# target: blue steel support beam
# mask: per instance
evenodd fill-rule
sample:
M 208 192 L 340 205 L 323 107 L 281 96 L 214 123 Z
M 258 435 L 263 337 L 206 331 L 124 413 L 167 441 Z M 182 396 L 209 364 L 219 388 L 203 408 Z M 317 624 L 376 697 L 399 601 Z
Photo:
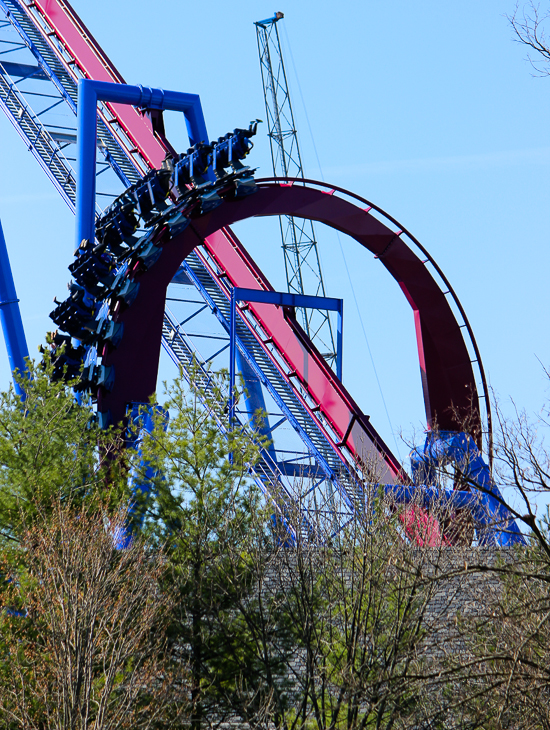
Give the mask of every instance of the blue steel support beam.
M 3 231 L 0 222 L 0 317 L 11 371 L 19 370 L 22 375 L 27 369 L 25 360 L 28 356 L 28 350 L 16 292 Z M 14 387 L 16 394 L 24 398 L 25 394 L 14 378 Z
M 313 455 L 319 468 L 328 480 L 332 480 L 338 485 L 338 477 L 322 454 L 316 447 L 306 431 L 302 427 L 276 389 L 265 375 L 252 356 L 247 350 L 237 334 L 235 334 L 235 343 L 247 361 L 255 375 L 270 394 L 285 417 L 300 436 L 309 452 Z M 211 310 L 225 330 L 230 333 L 231 327 L 228 321 L 188 264 L 184 260 L 182 267 L 189 279 L 208 303 Z M 348 505 L 352 507 L 352 502 L 348 500 Z
M 236 290 L 234 287 L 231 292 L 230 328 L 229 336 L 230 338 L 230 354 L 229 377 L 229 421 L 232 426 L 234 416 L 235 404 L 235 362 L 236 340 Z
M 245 358 L 241 354 L 237 347 L 236 350 L 236 357 L 237 365 L 245 383 L 244 399 L 249 419 L 254 427 L 262 437 L 269 439 L 269 444 L 265 447 L 275 462 L 277 462 L 277 458 L 272 439 L 268 416 L 264 415 L 258 417 L 258 413 L 266 414 L 267 410 L 266 405 L 260 381 L 255 375 L 252 369 Z
M 236 342 L 236 306 L 237 300 L 249 302 L 272 304 L 278 306 L 324 309 L 338 312 L 338 340 L 337 363 L 337 377 L 342 380 L 342 345 L 343 323 L 343 300 L 335 298 L 322 297 L 234 287 L 231 291 L 230 329 L 229 401 L 228 406 L 230 424 L 232 423 L 235 415 L 235 392 L 236 370 L 235 361 L 238 353 Z M 246 387 L 249 392 L 247 399 L 247 408 L 250 418 L 254 418 L 254 412 L 250 412 L 251 405 L 257 402 L 262 410 L 265 410 L 264 400 L 260 384 L 249 377 L 248 370 L 242 371 Z M 264 418 L 264 426 L 261 430 L 262 434 L 270 438 L 271 434 L 268 423 Z
M 2 65 L 6 73 L 13 77 L 25 78 L 29 78 L 31 77 L 36 80 L 48 80 L 47 76 L 39 66 L 34 66 L 27 64 L 15 63 L 6 61 L 2 61 Z
M 195 94 L 91 80 L 81 79 L 78 83 L 77 125 L 77 155 L 78 161 L 76 215 L 76 248 L 84 239 L 93 241 L 95 237 L 95 181 L 97 106 L 98 101 L 131 105 L 143 109 L 171 110 L 184 113 L 191 146 L 207 139 L 207 132 L 199 96 Z
M 411 470 L 415 486 L 385 485 L 385 492 L 391 494 L 398 503 L 417 503 L 425 509 L 437 508 L 468 509 L 476 523 L 480 544 L 488 545 L 495 544 L 500 545 L 525 544 L 525 540 L 509 510 L 505 505 L 501 493 L 491 477 L 490 471 L 472 437 L 464 432 L 443 431 L 436 434 L 428 433 L 424 446 L 414 449 L 411 453 Z M 440 468 L 449 463 L 454 464 L 465 479 L 471 491 L 440 489 L 435 486 Z
M 159 406 L 142 403 L 131 403 L 128 409 L 128 424 L 127 447 L 136 451 L 138 456 L 138 463 L 132 467 L 128 481 L 128 485 L 131 496 L 131 500 L 128 507 L 128 521 L 126 525 L 120 526 L 113 536 L 116 550 L 121 550 L 130 547 L 134 536 L 142 529 L 145 517 L 146 506 L 154 486 L 154 481 L 159 475 L 158 470 L 144 457 L 143 448 L 143 442 L 154 433 L 156 422 L 160 421 L 161 427 L 166 431 L 169 419 L 169 413 Z
M 237 300 L 251 302 L 272 304 L 276 306 L 321 309 L 338 312 L 337 366 L 337 377 L 342 381 L 343 334 L 343 299 L 281 292 L 259 290 L 244 288 L 233 288 L 232 293 L 232 318 Z M 233 350 L 235 344 L 232 342 Z

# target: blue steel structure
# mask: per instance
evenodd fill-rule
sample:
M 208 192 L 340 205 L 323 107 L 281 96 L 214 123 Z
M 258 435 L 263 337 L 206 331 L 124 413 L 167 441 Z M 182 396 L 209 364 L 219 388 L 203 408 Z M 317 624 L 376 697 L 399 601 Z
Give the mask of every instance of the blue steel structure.
M 0 221 L 0 316 L 8 357 L 11 373 L 17 371 L 22 375 L 26 370 L 25 360 L 28 356 L 28 350 L 14 282 L 5 239 Z M 14 387 L 16 394 L 23 398 L 25 394 L 18 381 L 14 378 Z
M 122 550 L 129 547 L 135 534 L 141 530 L 144 523 L 147 503 L 154 488 L 155 481 L 159 476 L 158 472 L 145 457 L 143 453 L 143 441 L 160 428 L 166 429 L 169 418 L 168 412 L 158 406 L 154 407 L 149 404 L 141 404 L 135 403 L 128 409 L 127 420 L 127 448 L 137 453 L 137 461 L 131 468 L 129 478 L 129 491 L 134 496 L 128 510 L 128 525 L 119 527 L 113 537 L 116 549 Z
M 74 211 L 77 191 L 76 178 L 69 149 L 77 140 L 76 112 L 83 121 L 84 134 L 80 142 L 83 164 L 81 174 L 82 201 L 79 207 L 77 243 L 93 239 L 94 216 L 101 214 L 102 205 L 93 203 L 93 190 L 108 200 L 116 199 L 121 189 L 136 184 L 150 169 L 147 162 L 131 144 L 109 104 L 121 100 L 120 94 L 130 103 L 143 107 L 148 114 L 174 105 L 186 114 L 192 144 L 207 139 L 205 128 L 197 133 L 199 98 L 194 95 L 124 86 L 119 78 L 115 84 L 93 81 L 80 81 L 81 97 L 79 102 L 76 75 L 69 71 L 71 60 L 66 46 L 55 47 L 47 38 L 55 33 L 36 24 L 32 14 L 39 3 L 27 7 L 19 0 L 0 0 L 5 19 L 0 21 L 0 55 L 15 54 L 0 62 L 0 105 L 69 207 Z M 207 252 L 195 250 L 183 263 L 174 280 L 175 285 L 194 286 L 202 301 L 191 300 L 199 306 L 183 323 L 165 312 L 163 328 L 163 345 L 173 360 L 183 366 L 187 378 L 193 370 L 194 385 L 208 392 L 209 382 L 208 362 L 235 343 L 247 385 L 245 412 L 250 422 L 262 397 L 261 385 L 279 410 L 280 421 L 270 427 L 266 420 L 265 433 L 272 436 L 283 421 L 289 424 L 303 444 L 303 452 L 295 451 L 283 461 L 280 450 L 271 445 L 262 451 L 262 460 L 255 468 L 253 476 L 278 507 L 290 503 L 301 507 L 307 534 L 318 529 L 320 515 L 324 515 L 324 532 L 339 529 L 357 514 L 354 497 L 350 497 L 361 481 L 350 464 L 344 468 L 323 434 L 288 384 L 280 375 L 250 335 L 251 319 L 241 311 L 231 326 L 231 294 L 227 300 Z M 207 359 L 198 358 L 191 334 L 182 325 L 206 308 L 214 314 L 229 339 L 223 348 Z M 476 512 L 480 526 L 491 520 L 504 521 L 509 517 L 498 510 L 498 496 L 493 484 L 488 488 L 488 468 L 480 466 L 470 471 L 472 482 L 479 478 L 481 491 L 487 498 L 481 506 L 474 504 L 475 497 L 458 496 L 449 498 L 457 508 L 466 505 Z M 459 460 L 466 450 L 462 441 L 469 436 L 453 433 L 446 440 L 431 443 L 422 457 L 434 467 L 436 456 Z M 71 112 L 74 124 L 62 125 L 47 121 L 49 114 L 62 104 Z M 413 490 L 409 485 L 392 485 L 387 487 L 399 502 L 411 502 Z M 98 312 L 98 333 L 104 336 L 108 315 Z M 305 490 L 297 491 L 292 477 L 311 479 Z M 29 95 L 46 103 L 45 107 L 37 112 L 29 102 Z M 9 335 L 20 355 L 25 352 L 20 336 Z M 498 527 L 490 539 L 505 544 L 504 532 Z M 24 62 L 16 56 L 20 52 L 30 54 L 32 63 Z M 7 39 L 5 33 L 15 30 L 20 40 Z M 433 488 L 428 484 L 424 490 L 429 503 Z M 92 359 L 85 364 L 95 372 L 96 362 Z M 104 158 L 96 163 L 96 145 Z M 8 292 L 1 300 L 10 303 L 12 295 Z M 47 85 L 47 91 L 36 91 L 40 84 Z M 490 540 L 480 531 L 480 540 Z
M 287 402 L 281 380 L 276 370 L 259 351 L 254 352 L 252 338 L 244 325 L 241 317 L 235 317 L 235 336 L 236 354 L 241 372 L 246 371 L 244 397 L 248 422 L 254 421 L 258 408 L 266 412 L 262 391 L 259 387 L 248 388 L 249 383 L 261 385 L 279 410 L 277 423 L 263 426 L 262 435 L 271 438 L 278 428 L 287 422 L 303 442 L 311 459 L 304 458 L 304 454 L 294 452 L 290 461 L 287 453 L 280 453 L 271 444 L 268 448 L 272 458 L 267 461 L 271 465 L 276 464 L 277 468 L 274 472 L 274 483 L 286 484 L 283 475 L 300 476 L 312 474 L 322 481 L 326 480 L 338 484 L 344 477 L 340 467 L 325 448 L 311 420 L 306 420 L 295 404 Z M 200 271 L 195 268 L 192 253 L 182 264 L 181 271 L 194 285 L 227 334 L 231 332 L 231 313 L 229 305 L 222 300 L 212 288 L 204 285 Z M 178 324 L 171 319 L 171 331 L 166 339 L 170 340 L 173 348 L 182 347 L 173 358 L 175 363 L 181 363 L 183 359 L 182 351 L 186 339 L 178 336 Z M 187 354 L 189 364 L 194 361 L 194 351 L 189 348 Z M 209 377 L 205 368 L 202 381 L 208 389 Z M 229 335 L 224 349 L 230 348 L 231 339 Z M 291 496 L 293 492 L 283 485 L 283 490 Z M 226 397 L 229 403 L 229 390 Z M 315 466 L 310 463 L 312 458 Z
M 230 340 L 230 385 L 229 416 L 232 420 L 234 413 L 235 372 L 236 338 L 236 315 L 237 301 L 265 303 L 281 307 L 295 308 L 299 307 L 305 309 L 310 308 L 338 312 L 337 331 L 336 362 L 337 377 L 342 381 L 343 335 L 343 299 L 269 291 L 263 291 L 234 287 L 231 293 Z M 265 406 L 259 394 L 254 393 L 250 396 L 252 405 L 248 408 L 254 413 L 259 409 L 265 412 Z M 265 428 L 265 434 L 269 437 L 269 428 Z M 244 382 L 255 382 L 249 379 Z
M 470 434 L 444 431 L 436 434 L 428 433 L 425 444 L 411 452 L 411 469 L 414 486 L 388 485 L 384 489 L 398 504 L 415 504 L 429 511 L 434 508 L 449 514 L 466 511 L 476 528 L 478 544 L 482 546 L 510 546 L 516 544 L 525 544 L 525 539 L 505 504 L 501 493 L 491 477 L 489 469 Z M 438 486 L 442 470 L 447 465 L 452 465 L 457 473 L 458 489 L 445 489 Z
M 291 495 L 293 490 L 289 480 L 298 472 L 302 475 L 311 469 L 311 460 L 321 459 L 325 465 L 324 472 L 326 479 L 321 481 L 321 486 L 328 485 L 339 476 L 340 466 L 327 452 L 321 438 L 299 404 L 293 403 L 287 388 L 281 383 L 273 385 L 278 376 L 274 372 L 269 379 L 265 377 L 266 362 L 261 366 L 262 378 L 256 378 L 256 383 L 269 384 L 274 399 L 276 423 L 275 428 L 281 429 L 286 422 L 302 440 L 304 445 L 302 453 L 294 446 L 290 452 L 281 448 L 277 462 L 283 464 L 283 473 L 275 471 L 270 479 L 274 482 L 284 482 L 286 491 Z M 59 60 L 51 56 L 51 49 L 42 48 L 43 54 L 35 49 L 43 42 L 30 27 L 26 16 L 19 10 L 20 19 L 19 30 L 28 31 L 25 46 L 35 50 L 38 63 L 34 68 L 27 64 L 36 79 L 50 81 L 54 86 L 69 89 L 64 98 L 69 101 L 71 110 L 75 111 L 75 83 L 62 69 L 55 67 Z M 123 186 L 138 179 L 134 163 L 124 158 L 122 146 L 118 149 L 106 133 L 110 132 L 98 115 L 98 150 L 104 154 L 109 150 L 109 160 Z M 192 352 L 198 353 L 183 331 L 181 323 L 174 328 L 166 315 L 165 320 L 165 337 L 163 345 L 172 359 L 180 364 Z M 74 211 L 75 199 L 75 175 L 71 165 L 71 160 L 64 157 L 61 151 L 41 156 L 39 149 L 36 153 L 43 166 L 52 159 L 56 164 L 56 179 L 69 180 L 68 190 L 58 183 L 57 188 L 64 191 L 64 197 Z M 222 322 L 223 302 L 219 301 L 213 277 L 208 277 L 198 255 L 191 258 L 195 272 L 201 280 L 201 292 L 205 293 L 207 289 L 217 302 L 210 299 L 210 309 Z M 67 139 L 76 141 L 76 123 L 75 127 L 63 128 L 62 146 L 67 144 Z M 104 168 L 97 164 L 96 179 L 98 185 L 105 179 Z M 9 118 L 16 124 L 25 101 Z M 11 20 L 17 15 L 18 3 L 11 2 L 10 6 Z M 113 198 L 115 194 L 98 189 L 98 195 Z M 52 138 L 52 148 L 61 133 L 56 129 Z M 40 137 L 46 139 L 50 131 L 43 126 Z M 34 32 L 36 43 L 28 41 Z M 49 54 L 47 66 L 42 59 Z M 248 419 L 252 418 L 252 412 L 248 411 Z M 58 78 L 63 79 L 63 84 L 59 83 Z M 249 339 L 249 346 L 255 346 Z M 30 114 L 33 110 L 27 105 Z M 317 502 L 323 504 L 324 498 Z M 187 283 L 191 283 L 191 279 L 187 278 Z M 96 207 L 96 214 L 101 206 Z M 251 390 L 247 385 L 247 393 Z
M 130 105 L 140 109 L 184 112 L 190 143 L 193 146 L 208 139 L 204 117 L 198 95 L 180 92 L 84 79 L 78 81 L 77 142 L 77 157 L 78 161 L 76 207 L 76 248 L 84 240 L 95 241 L 96 177 L 97 121 L 97 105 L 99 101 Z
M 64 63 L 65 47 L 53 48 L 44 35 L 36 27 L 23 4 L 15 0 L 0 0 L 0 8 L 4 14 L 4 19 L 0 21 L 0 105 L 14 127 L 71 210 L 75 212 L 76 198 L 76 174 L 73 164 L 76 160 L 69 154 L 77 139 L 77 82 Z M 104 108 L 97 116 L 97 147 L 104 159 L 96 165 L 96 184 L 98 199 L 112 200 L 127 186 L 138 181 L 148 168 L 135 152 L 130 156 L 124 139 L 117 138 L 113 116 Z M 163 345 L 172 360 L 185 368 L 198 352 L 183 330 L 180 323 L 174 323 L 167 314 L 164 325 L 165 335 Z M 18 362 L 27 355 L 26 348 L 19 347 L 23 332 L 21 327 L 18 337 L 8 337 Z M 60 126 L 57 120 L 49 121 L 47 112 L 61 105 L 69 112 Z M 186 109 L 196 130 L 201 124 L 194 121 L 192 107 L 198 100 L 198 96 L 189 94 Z M 26 63 L 11 62 L 4 59 L 24 52 Z M 208 278 L 200 261 L 193 257 L 195 267 L 204 280 Z M 269 477 L 274 482 L 285 481 L 284 475 L 277 471 Z M 106 183 L 108 168 L 117 176 Z M 270 469 L 265 468 L 262 477 L 262 486 Z M 98 203 L 95 211 L 96 217 L 104 206 Z M 35 110 L 34 104 L 44 105 L 43 109 Z M 5 301 L 10 302 L 14 297 L 7 295 Z M 217 305 L 212 304 L 212 311 L 218 311 Z M 5 264 L 1 270 L 5 273 L 8 269 Z M 184 284 L 191 284 L 191 279 L 186 279 Z
M 7 80 L 4 86 L 5 93 L 1 100 L 5 112 L 71 209 L 75 206 L 76 177 L 71 164 L 72 159 L 64 154 L 68 147 L 76 141 L 76 124 L 62 127 L 56 124 L 41 123 L 44 110 L 35 112 L 20 91 L 21 85 L 32 81 L 49 82 L 44 93 L 37 92 L 36 85 L 29 91 L 35 98 L 49 100 L 56 95 L 54 106 L 65 102 L 74 115 L 76 111 L 76 83 L 63 65 L 62 61 L 37 31 L 20 3 L 7 1 L 1 4 L 7 19 L 2 25 L 2 29 L 15 28 L 21 39 L 21 43 L 8 41 L 8 49 L 4 48 L 4 54 L 23 49 L 31 50 L 35 63 L 22 64 L 6 62 L 2 68 L 8 73 L 2 76 L 2 81 Z M 134 159 L 128 159 L 123 146 L 117 144 L 103 118 L 98 117 L 98 147 L 107 162 L 95 169 L 97 183 L 105 181 L 106 164 L 110 166 L 124 187 L 139 179 L 140 170 Z M 195 350 L 178 323 L 173 329 L 170 320 L 166 316 L 164 346 L 171 358 L 179 364 Z M 299 417 L 294 406 L 292 416 L 295 423 L 295 431 L 305 436 Z M 286 482 L 286 476 L 276 470 L 269 476 L 272 482 Z M 309 450 L 296 460 L 302 462 L 315 454 L 315 450 Z M 100 189 L 97 194 L 113 199 L 116 193 Z M 21 74 L 16 82 L 9 81 L 9 72 L 15 75 Z M 286 470 L 291 472 L 296 469 L 297 465 L 291 461 Z M 263 485 L 269 471 L 266 467 L 262 476 Z M 327 467 L 327 473 L 331 476 L 335 473 Z M 212 311 L 219 311 L 217 306 L 213 305 Z

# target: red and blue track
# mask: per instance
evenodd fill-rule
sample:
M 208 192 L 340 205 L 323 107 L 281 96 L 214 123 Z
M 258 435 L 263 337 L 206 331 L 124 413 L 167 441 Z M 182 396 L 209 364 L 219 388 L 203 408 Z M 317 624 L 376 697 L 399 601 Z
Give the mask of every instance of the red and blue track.
M 109 267 L 118 277 L 91 306 L 96 320 L 93 359 L 88 356 L 89 384 L 99 412 L 114 423 L 123 421 L 133 404 L 147 403 L 156 390 L 161 345 L 190 373 L 193 359 L 180 331 L 165 310 L 167 288 L 180 276 L 193 285 L 223 329 L 229 334 L 232 289 L 273 291 L 272 286 L 231 229 L 231 225 L 249 218 L 287 215 L 317 221 L 344 233 L 372 253 L 399 285 L 413 311 L 428 430 L 445 433 L 438 446 L 431 442 L 415 458 L 433 466 L 435 459 L 479 459 L 482 447 L 491 453 L 491 418 L 489 400 L 480 354 L 464 310 L 438 265 L 412 235 L 379 208 L 348 191 L 310 180 L 259 179 L 241 196 L 231 175 L 216 184 L 216 205 L 203 205 L 200 195 L 174 195 L 167 211 L 143 222 L 143 238 L 109 254 Z M 301 439 L 308 457 L 308 493 L 317 495 L 306 503 L 294 491 L 291 470 L 272 450 L 266 449 L 256 477 L 275 500 L 299 502 L 309 523 L 319 521 L 315 511 L 329 512 L 332 528 L 354 518 L 362 503 L 364 486 L 373 480 L 386 486 L 400 503 L 413 501 L 414 483 L 287 308 L 251 301 L 237 310 L 236 341 L 243 374 L 256 380 Z M 41 125 L 24 97 L 24 84 L 15 88 L 12 77 L 38 79 L 57 95 L 74 116 L 75 140 L 86 111 L 77 90 L 84 80 L 130 89 L 68 3 L 61 0 L 36 0 L 28 5 L 20 0 L 0 0 L 0 9 L 21 37 L 32 64 L 6 59 L 0 67 L 0 105 L 69 206 L 79 214 L 78 193 L 85 185 L 65 160 L 59 136 Z M 96 145 L 124 191 L 161 168 L 167 156 L 179 158 L 163 133 L 163 96 L 146 89 L 141 102 L 119 103 L 106 96 L 94 99 L 94 138 L 92 163 L 95 167 Z M 522 538 L 500 507 L 498 491 L 476 460 L 476 475 L 483 498 L 474 503 L 466 493 L 437 495 L 458 511 L 467 509 L 476 516 L 479 542 L 510 543 Z M 185 111 L 191 146 L 208 139 L 198 97 L 189 96 Z M 432 542 L 453 541 L 448 526 L 435 527 Z M 428 489 L 419 510 L 423 516 L 434 507 L 436 494 Z M 87 201 L 87 214 L 93 225 L 95 205 L 95 196 Z M 199 369 L 200 385 L 207 387 L 208 372 Z

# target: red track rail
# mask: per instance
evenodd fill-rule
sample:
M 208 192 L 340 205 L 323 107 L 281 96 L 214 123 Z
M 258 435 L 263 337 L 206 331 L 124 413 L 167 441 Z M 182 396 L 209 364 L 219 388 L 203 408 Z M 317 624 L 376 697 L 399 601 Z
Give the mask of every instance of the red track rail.
M 347 234 L 377 256 L 400 285 L 414 312 L 427 411 L 443 430 L 460 430 L 462 417 L 470 412 L 472 399 L 477 403 L 477 394 L 471 361 L 458 324 L 444 294 L 422 261 L 398 235 L 367 211 L 335 194 L 303 185 L 259 183 L 256 194 L 237 200 L 226 200 L 211 212 L 193 219 L 184 232 L 170 239 L 166 228 L 159 232 L 162 254 L 156 265 L 139 277 L 140 287 L 135 302 L 116 319 L 124 325 L 124 336 L 117 349 L 105 352 L 104 363 L 115 367 L 116 386 L 112 392 L 100 394 L 99 406 L 102 411 L 109 410 L 116 421 L 123 418 L 128 401 L 145 401 L 155 390 L 161 338 L 165 291 L 182 261 L 195 248 L 204 246 L 213 273 L 239 287 L 269 290 L 271 286 L 231 233 L 228 225 L 252 217 L 290 215 L 322 222 Z M 252 316 L 257 327 L 255 335 L 268 354 L 272 346 L 276 351 L 271 356 L 280 371 L 343 460 L 350 458 L 355 465 L 376 472 L 383 482 L 403 481 L 404 477 L 400 466 L 361 410 L 294 319 L 273 305 L 249 303 L 246 316 Z M 230 287 L 222 284 L 222 289 L 229 298 Z

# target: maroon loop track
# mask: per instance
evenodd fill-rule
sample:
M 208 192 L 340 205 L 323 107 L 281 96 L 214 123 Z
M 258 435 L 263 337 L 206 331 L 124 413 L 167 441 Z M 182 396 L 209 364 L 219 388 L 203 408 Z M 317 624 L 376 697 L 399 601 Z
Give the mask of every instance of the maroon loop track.
M 460 327 L 444 294 L 422 261 L 397 234 L 363 208 L 336 195 L 305 185 L 260 182 L 256 194 L 237 200 L 226 200 L 210 213 L 194 219 L 186 230 L 172 239 L 162 240 L 162 255 L 153 267 L 139 277 L 140 289 L 134 304 L 119 315 L 119 321 L 124 323 L 124 334 L 118 348 L 105 354 L 104 363 L 115 367 L 115 385 L 111 393 L 100 392 L 98 407 L 102 412 L 110 410 L 114 422 L 124 419 L 127 403 L 148 401 L 156 386 L 166 289 L 182 261 L 196 246 L 204 244 L 209 256 L 234 286 L 271 290 L 270 284 L 228 228 L 232 224 L 251 217 L 289 215 L 321 222 L 350 236 L 375 255 L 398 283 L 413 310 L 428 425 L 447 430 L 462 430 L 464 419 L 468 416 L 472 433 L 480 434 L 481 428 L 477 389 L 471 361 Z M 250 304 L 250 308 L 288 364 L 289 371 L 307 391 L 339 440 L 338 447 L 346 447 L 357 460 L 364 462 L 376 452 L 385 463 L 384 478 L 394 481 L 402 476 L 400 466 L 349 394 L 296 322 L 272 305 Z
M 481 446 L 479 403 L 470 359 L 458 324 L 443 293 L 422 262 L 396 233 L 357 206 L 315 190 L 299 186 L 282 188 L 278 185 L 261 183 L 259 192 L 249 200 L 225 202 L 209 215 L 195 221 L 191 229 L 172 241 L 165 241 L 165 251 L 155 266 L 140 278 L 141 286 L 136 302 L 119 317 L 125 324 L 124 336 L 118 350 L 108 353 L 103 361 L 115 365 L 115 387 L 112 393 L 100 393 L 99 406 L 102 411 L 110 409 L 115 420 L 123 419 L 127 402 L 145 400 L 154 392 L 160 351 L 162 315 L 166 288 L 179 263 L 198 243 L 204 243 L 204 250 L 230 283 L 239 287 L 270 289 L 269 283 L 226 224 L 251 216 L 289 214 L 319 220 L 352 236 L 376 255 L 399 283 L 414 310 L 427 418 L 431 426 L 436 420 L 440 428 L 462 428 L 462 416 L 470 415 L 471 430 Z M 399 472 L 399 465 L 298 325 L 284 318 L 279 310 L 253 305 L 257 317 L 274 330 L 272 334 L 289 369 L 317 401 L 317 407 L 336 436 L 335 447 L 347 449 L 358 458 L 374 444 L 392 475 Z M 123 79 L 66 0 L 36 0 L 26 7 L 26 12 L 57 54 L 62 48 L 61 59 L 67 72 L 77 81 L 81 77 L 122 83 Z M 140 170 L 159 168 L 169 146 L 137 110 L 121 105 L 104 105 L 101 112 L 107 125 L 114 121 L 113 133 Z M 490 413 L 481 361 L 464 313 L 457 302 L 479 362 L 487 409 L 490 453 Z

